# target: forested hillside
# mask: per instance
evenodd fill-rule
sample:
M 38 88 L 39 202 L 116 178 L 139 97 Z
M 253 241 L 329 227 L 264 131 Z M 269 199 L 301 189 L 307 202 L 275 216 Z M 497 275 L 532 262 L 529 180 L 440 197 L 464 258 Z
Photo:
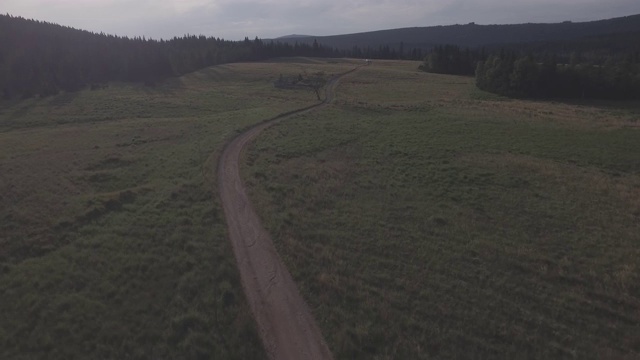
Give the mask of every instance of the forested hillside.
M 401 43 L 405 50 L 416 48 L 426 50 L 441 44 L 448 44 L 471 48 L 500 44 L 510 44 L 540 42 L 556 42 L 617 33 L 640 32 L 640 15 L 588 22 L 538 23 L 500 25 L 484 25 L 474 24 L 404 28 L 342 35 L 313 37 L 296 37 L 295 41 L 302 43 L 311 43 L 315 40 L 326 46 L 333 47 L 342 50 L 350 50 L 356 47 L 363 49 L 369 48 L 377 49 L 381 46 L 387 46 L 392 50 L 399 50 Z
M 569 63 L 559 63 L 555 56 L 539 57 L 502 52 L 501 54 L 490 56 L 486 61 L 478 63 L 476 73 L 476 83 L 479 88 L 488 91 L 507 96 L 541 98 L 588 98 L 611 99 L 640 99 L 640 54 L 629 54 L 623 58 L 611 56 L 607 57 L 602 65 L 580 59 L 579 55 L 575 54 Z
M 490 46 L 479 49 L 463 48 L 453 45 L 436 46 L 429 52 L 420 68 L 427 72 L 458 75 L 476 76 L 476 84 L 481 89 L 506 96 L 540 98 L 589 98 L 612 99 L 640 99 L 640 32 L 588 37 L 571 41 L 543 42 L 508 44 L 501 47 Z
M 551 53 L 555 54 L 560 61 L 569 62 L 572 55 L 576 54 L 580 54 L 581 58 L 591 61 L 601 61 L 608 56 L 640 52 L 640 31 L 633 32 L 622 32 L 603 35 L 589 36 L 571 40 L 541 41 L 493 45 L 484 48 L 489 51 L 494 51 L 502 49 L 507 49 L 518 52 L 539 55 Z
M 579 91 L 581 97 L 597 93 L 610 94 L 636 94 L 627 90 L 635 87 L 635 77 L 640 49 L 640 15 L 582 23 L 501 25 L 460 25 L 388 30 L 357 34 L 318 38 L 299 36 L 277 40 L 246 39 L 242 41 L 230 41 L 213 37 L 186 35 L 166 40 L 121 37 L 95 33 L 9 15 L 0 15 L 0 94 L 4 99 L 54 95 L 61 91 L 76 91 L 84 87 L 98 88 L 108 81 L 143 82 L 150 85 L 161 79 L 184 74 L 212 65 L 235 62 L 261 60 L 274 57 L 301 56 L 424 60 L 423 70 L 432 72 L 465 75 L 473 75 L 479 62 L 483 62 L 484 78 L 479 81 L 479 86 L 504 94 L 527 96 L 543 94 L 537 89 L 535 93 L 519 88 L 508 76 L 487 82 L 495 72 L 491 70 L 498 61 L 485 62 L 489 55 L 498 56 L 501 70 L 505 63 L 503 49 L 520 56 L 532 56 L 538 59 L 546 59 L 553 54 L 556 63 L 563 64 L 579 61 L 584 66 L 570 70 L 560 69 L 555 73 L 570 78 L 561 86 L 547 85 L 555 90 L 573 88 L 578 84 L 593 83 L 593 90 Z M 612 92 L 612 81 L 627 84 Z M 543 72 L 535 62 L 529 70 L 536 68 L 536 76 Z M 589 68 L 589 79 L 600 78 L 595 82 L 583 79 Z M 601 92 L 594 90 L 605 83 L 610 84 Z M 510 59 L 509 69 L 514 69 L 516 58 Z M 629 79 L 617 80 L 625 77 L 620 71 L 633 75 Z M 499 87 L 486 85 L 502 83 Z
M 339 55 L 332 49 L 326 48 L 316 43 L 311 45 L 301 44 L 266 43 L 260 40 L 228 41 L 219 38 L 190 35 L 186 35 L 168 40 L 154 40 L 137 37 L 132 38 L 93 33 L 53 24 L 0 14 L 0 94 L 5 98 L 44 96 L 52 95 L 62 91 L 75 91 L 86 86 L 98 87 L 109 81 L 127 81 L 151 84 L 160 79 L 183 74 L 208 66 L 233 62 L 257 60 L 280 56 L 328 56 Z

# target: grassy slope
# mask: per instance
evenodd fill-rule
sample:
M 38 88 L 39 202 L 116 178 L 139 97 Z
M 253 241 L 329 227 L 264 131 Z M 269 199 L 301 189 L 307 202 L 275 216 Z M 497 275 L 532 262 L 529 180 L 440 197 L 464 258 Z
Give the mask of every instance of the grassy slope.
M 473 79 L 420 73 L 414 63 L 377 62 L 344 80 L 338 90 L 338 103 L 330 109 L 284 122 L 263 133 L 246 154 L 245 174 L 255 200 L 279 250 L 299 284 L 337 358 L 635 358 L 640 355 L 640 131 L 640 106 L 636 104 L 579 105 L 508 100 L 474 90 Z
M 242 64 L 214 67 L 152 87 L 112 84 L 108 89 L 0 104 L 0 314 L 0 359 L 144 358 L 264 358 L 264 354 L 242 293 L 216 192 L 215 162 L 224 142 L 241 129 L 276 114 L 315 103 L 314 93 L 276 90 L 271 84 L 280 73 L 293 75 L 306 71 L 342 72 L 351 66 L 343 64 Z

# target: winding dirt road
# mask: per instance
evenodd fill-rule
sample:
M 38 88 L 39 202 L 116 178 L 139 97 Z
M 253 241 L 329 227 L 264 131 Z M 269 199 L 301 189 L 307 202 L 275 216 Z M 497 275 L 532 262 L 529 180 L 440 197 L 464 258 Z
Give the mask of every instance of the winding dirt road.
M 333 100 L 338 80 L 343 76 L 356 70 L 356 69 L 331 78 L 326 87 L 326 99 L 321 103 L 282 115 L 258 124 L 238 136 L 225 147 L 218 165 L 218 174 L 219 190 L 232 244 L 239 269 L 244 290 L 257 323 L 259 332 L 267 354 L 272 359 L 332 359 L 333 357 L 307 305 L 301 296 L 290 274 L 280 258 L 267 231 L 263 227 L 248 197 L 240 176 L 239 163 L 242 149 L 263 130 L 284 119 L 324 107 Z

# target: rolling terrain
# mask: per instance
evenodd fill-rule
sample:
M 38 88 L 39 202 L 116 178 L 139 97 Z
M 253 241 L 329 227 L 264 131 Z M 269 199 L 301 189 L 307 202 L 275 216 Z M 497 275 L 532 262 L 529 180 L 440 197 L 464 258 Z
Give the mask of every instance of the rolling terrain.
M 500 25 L 496 24 L 482 25 L 476 23 L 441 26 L 416 27 L 327 36 L 295 36 L 273 39 L 276 41 L 305 44 L 312 44 L 314 40 L 323 45 L 349 51 L 355 46 L 363 49 L 369 47 L 376 49 L 381 46 L 388 46 L 397 50 L 402 42 L 405 50 L 414 48 L 429 49 L 436 45 L 447 44 L 468 47 L 494 46 L 528 43 L 553 42 L 564 42 L 612 34 L 640 32 L 640 15 L 632 15 L 625 17 L 586 22 L 537 23 Z
M 307 301 L 336 358 L 485 358 L 500 359 L 529 358 L 634 359 L 640 354 L 639 236 L 640 232 L 640 105 L 636 102 L 567 103 L 513 100 L 477 91 L 471 78 L 420 73 L 415 62 L 378 61 L 343 80 L 333 107 L 274 125 L 257 138 L 246 153 L 243 172 L 251 197 L 280 254 Z
M 634 359 L 640 354 L 640 251 L 638 247 L 640 228 L 640 105 L 636 102 L 552 102 L 511 100 L 475 89 L 472 78 L 418 72 L 418 61 L 377 61 L 342 79 L 334 101 L 315 112 L 302 113 L 265 129 L 242 153 L 240 169 L 250 199 L 335 358 L 537 358 Z M 293 58 L 265 62 L 214 66 L 151 86 L 111 83 L 105 88 L 0 103 L 0 295 L 4 310 L 0 315 L 0 358 L 16 359 L 123 358 L 201 358 L 256 359 L 269 357 L 243 291 L 220 197 L 217 161 L 230 140 L 264 120 L 318 103 L 312 90 L 274 88 L 275 79 L 320 71 L 335 75 L 353 68 L 352 61 Z
M 352 66 L 315 60 L 293 61 L 216 66 L 152 86 L 116 83 L 97 90 L 62 93 L 57 96 L 0 102 L 0 297 L 4 308 L 0 316 L 0 359 L 132 358 L 202 358 L 257 359 L 266 357 L 242 289 L 217 192 L 216 161 L 225 143 L 243 130 L 269 117 L 318 103 L 312 91 L 280 91 L 272 85 L 279 75 L 291 76 L 320 70 L 339 74 Z

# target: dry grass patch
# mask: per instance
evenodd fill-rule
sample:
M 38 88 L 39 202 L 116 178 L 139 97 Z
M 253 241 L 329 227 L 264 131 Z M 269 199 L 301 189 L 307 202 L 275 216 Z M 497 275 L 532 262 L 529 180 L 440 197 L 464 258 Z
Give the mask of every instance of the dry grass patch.
M 622 128 L 638 128 L 640 124 L 640 113 L 633 110 L 612 111 L 610 107 L 616 104 L 611 102 L 607 107 L 598 107 L 586 104 L 552 103 L 548 102 L 517 100 L 488 101 L 466 100 L 455 100 L 442 102 L 452 109 L 452 113 L 467 115 L 487 113 L 520 121 L 547 121 L 577 129 L 593 129 L 612 130 Z
M 623 214 L 626 210 L 630 210 L 629 215 L 637 215 L 640 208 L 640 177 L 636 174 L 616 174 L 615 176 L 596 168 L 581 167 L 570 163 L 566 163 L 519 154 L 470 154 L 460 158 L 461 161 L 470 165 L 498 171 L 504 171 L 516 173 L 530 173 L 539 176 L 559 188 L 564 189 L 568 192 L 573 192 L 603 196 L 627 205 L 620 209 Z
M 351 76 L 344 79 L 339 89 L 337 98 L 339 102 L 363 107 L 382 108 L 397 106 L 430 106 L 441 101 L 467 96 L 466 86 L 472 86 L 474 79 L 467 77 L 458 77 L 424 73 L 417 70 L 419 62 L 377 61 L 373 65 L 362 68 Z

